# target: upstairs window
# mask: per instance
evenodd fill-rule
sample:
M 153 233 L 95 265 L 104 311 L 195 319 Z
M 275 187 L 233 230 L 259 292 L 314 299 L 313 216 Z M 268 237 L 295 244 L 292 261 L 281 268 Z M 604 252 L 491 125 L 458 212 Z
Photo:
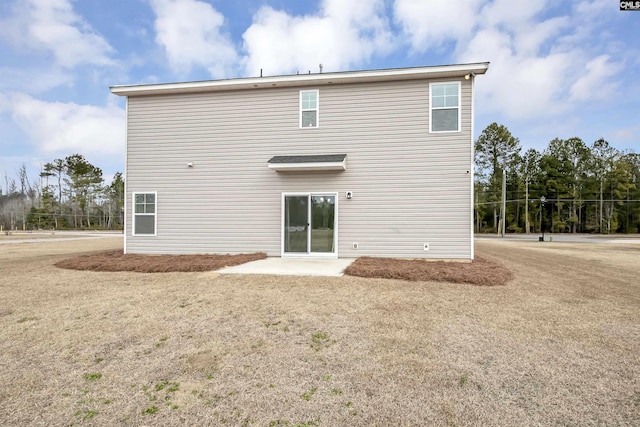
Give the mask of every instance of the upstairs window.
M 319 98 L 319 90 L 304 90 L 300 92 L 300 128 L 318 128 Z
M 460 131 L 460 82 L 452 82 L 448 83 L 430 83 L 430 132 L 456 132 Z
M 133 235 L 156 235 L 156 202 L 157 196 L 155 192 L 149 193 L 133 193 L 134 206 L 133 209 Z

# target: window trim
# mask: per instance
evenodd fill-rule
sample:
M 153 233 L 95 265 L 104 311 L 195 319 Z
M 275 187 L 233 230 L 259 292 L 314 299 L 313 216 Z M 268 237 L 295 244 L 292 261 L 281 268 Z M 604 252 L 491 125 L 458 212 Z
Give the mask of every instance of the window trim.
M 157 214 L 158 202 L 157 191 L 139 191 L 137 192 L 132 192 L 131 205 L 132 213 L 132 236 L 141 236 L 152 237 L 157 236 Z M 136 200 L 136 196 L 143 194 L 154 194 L 154 213 L 135 213 Z M 137 215 L 142 216 L 154 216 L 154 234 L 142 233 L 136 233 L 136 223 L 135 219 Z
M 461 132 L 461 104 L 462 100 L 461 95 L 461 86 L 462 86 L 460 81 L 440 81 L 438 82 L 433 82 L 429 83 L 429 133 L 433 133 L 437 134 L 442 133 L 457 133 Z M 432 107 L 432 100 L 433 86 L 438 85 L 442 85 L 445 84 L 457 84 L 458 90 L 458 103 L 457 107 Z M 457 130 L 447 130 L 435 131 L 432 129 L 433 121 L 433 110 L 450 110 L 454 108 L 458 110 L 457 119 Z
M 320 105 L 319 98 L 319 89 L 303 89 L 305 90 L 300 90 L 299 95 L 299 129 L 315 129 L 319 128 L 319 112 L 320 108 L 319 103 Z M 303 109 L 302 102 L 303 93 L 307 93 L 310 92 L 315 92 L 316 96 L 316 109 Z M 316 115 L 316 125 L 311 127 L 307 126 L 303 126 L 302 120 L 303 112 L 308 112 L 310 111 L 315 111 Z

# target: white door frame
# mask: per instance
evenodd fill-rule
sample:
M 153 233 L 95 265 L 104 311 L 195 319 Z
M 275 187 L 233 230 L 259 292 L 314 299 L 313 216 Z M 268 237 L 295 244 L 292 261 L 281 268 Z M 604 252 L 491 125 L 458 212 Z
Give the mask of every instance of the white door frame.
M 280 214 L 281 223 L 280 227 L 281 231 L 281 257 L 298 258 L 338 258 L 338 192 L 334 191 L 312 191 L 310 192 L 282 192 L 281 197 L 281 216 Z M 311 242 L 311 196 L 333 196 L 335 201 L 334 210 L 334 253 L 329 253 L 311 252 L 310 248 Z M 308 212 L 307 212 L 309 224 L 307 231 L 307 252 L 291 253 L 284 252 L 285 246 L 285 222 L 284 218 L 285 212 L 285 196 L 308 196 Z

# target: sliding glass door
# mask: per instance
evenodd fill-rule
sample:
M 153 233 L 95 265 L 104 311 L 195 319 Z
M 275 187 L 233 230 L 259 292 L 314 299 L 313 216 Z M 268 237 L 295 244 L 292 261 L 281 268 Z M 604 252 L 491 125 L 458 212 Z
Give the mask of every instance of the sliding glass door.
M 298 194 L 284 195 L 283 212 L 283 254 L 293 254 L 302 255 L 306 254 L 329 255 L 335 254 L 336 237 L 335 228 L 336 206 L 336 194 L 312 193 L 308 194 Z
M 284 219 L 284 253 L 308 253 L 309 206 L 309 196 L 285 196 Z

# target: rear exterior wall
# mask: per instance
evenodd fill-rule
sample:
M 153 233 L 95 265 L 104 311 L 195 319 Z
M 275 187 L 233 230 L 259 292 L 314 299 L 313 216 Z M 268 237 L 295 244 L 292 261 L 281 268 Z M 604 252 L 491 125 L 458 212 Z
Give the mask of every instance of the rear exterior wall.
M 360 84 L 326 85 L 320 87 L 278 88 L 157 96 L 131 96 L 127 100 L 126 219 L 126 253 L 161 254 L 266 252 L 270 256 L 281 256 L 282 196 L 284 192 L 338 192 L 337 228 L 338 232 L 337 251 L 339 257 L 369 256 L 448 259 L 468 259 L 473 257 L 472 218 L 472 145 L 471 82 L 461 80 L 461 132 L 429 134 L 429 80 Z M 342 154 L 347 153 L 347 170 L 318 172 L 276 172 L 268 168 L 267 161 L 277 155 Z M 133 192 L 157 192 L 157 236 L 132 236 L 132 196 Z M 306 129 L 299 128 L 299 91 L 319 88 L 319 128 Z M 351 200 L 344 198 L 347 191 L 354 192 Z M 429 243 L 429 251 L 424 251 L 424 243 Z

